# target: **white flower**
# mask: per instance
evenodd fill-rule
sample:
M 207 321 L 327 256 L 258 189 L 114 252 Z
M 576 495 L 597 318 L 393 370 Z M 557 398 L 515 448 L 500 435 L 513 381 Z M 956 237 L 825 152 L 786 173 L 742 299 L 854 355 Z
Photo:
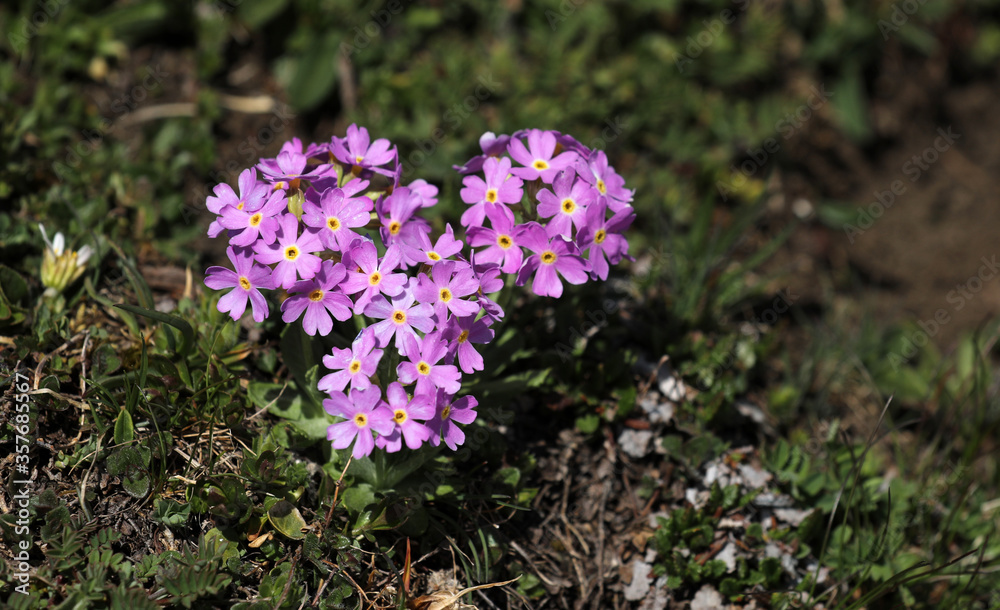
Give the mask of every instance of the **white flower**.
M 61 232 L 57 232 L 51 242 L 43 225 L 39 223 L 39 229 L 46 245 L 41 266 L 41 281 L 46 288 L 44 296 L 49 297 L 54 297 L 82 275 L 85 270 L 86 263 L 94 252 L 89 245 L 82 247 L 79 251 L 65 250 L 65 238 Z

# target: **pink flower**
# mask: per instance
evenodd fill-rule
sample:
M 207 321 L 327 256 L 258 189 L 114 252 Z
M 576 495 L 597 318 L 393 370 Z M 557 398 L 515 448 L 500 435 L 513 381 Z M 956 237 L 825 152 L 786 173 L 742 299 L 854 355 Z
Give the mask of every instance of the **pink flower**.
M 527 132 L 528 136 L 528 149 L 519 138 L 512 138 L 508 147 L 508 151 L 512 158 L 523 166 L 511 169 L 511 173 L 525 180 L 534 180 L 540 178 L 547 184 L 551 184 L 558 172 L 571 166 L 579 157 L 577 153 L 570 151 L 565 151 L 554 157 L 557 143 L 555 132 L 532 129 Z
M 371 454 L 375 444 L 372 434 L 373 430 L 380 435 L 392 434 L 394 426 L 393 413 L 381 399 L 381 389 L 372 385 L 368 390 L 352 390 L 349 398 L 340 392 L 332 393 L 329 398 L 323 401 L 324 410 L 331 415 L 345 418 L 347 421 L 331 424 L 328 428 L 327 437 L 334 449 L 346 449 L 353 441 L 354 447 L 352 454 L 356 460 Z
M 548 237 L 560 235 L 568 239 L 573 239 L 573 228 L 579 231 L 585 220 L 587 207 L 596 199 L 597 191 L 584 180 L 578 179 L 574 171 L 564 170 L 558 174 L 552 185 L 552 190 L 542 189 L 537 193 L 538 202 L 537 211 L 540 218 L 551 218 L 545 226 Z
M 373 203 L 368 197 L 347 197 L 343 188 L 330 188 L 323 191 L 319 198 L 318 204 L 308 199 L 315 191 L 310 190 L 304 203 L 302 220 L 304 224 L 317 230 L 321 241 L 326 248 L 333 251 L 345 251 L 360 235 L 351 229 L 365 226 L 369 221 Z
M 587 223 L 579 233 L 576 239 L 583 249 L 589 249 L 589 260 L 593 275 L 603 280 L 607 279 L 610 264 L 615 264 L 627 256 L 629 244 L 623 234 L 634 221 L 635 215 L 630 206 L 621 210 L 610 219 L 606 219 L 606 206 L 603 197 L 588 210 Z
M 214 195 L 206 198 L 206 206 L 213 214 L 220 214 L 225 207 L 231 206 L 239 210 L 256 210 L 263 206 L 271 190 L 267 184 L 257 181 L 256 172 L 253 168 L 247 168 L 239 175 L 238 182 L 240 193 L 238 197 L 228 184 L 223 183 L 219 184 L 213 189 Z M 208 232 L 209 237 L 216 237 L 224 228 L 218 218 L 211 223 Z
M 379 361 L 384 351 L 376 348 L 376 338 L 373 330 L 369 327 L 362 330 L 354 340 L 350 349 L 332 348 L 332 355 L 325 355 L 322 360 L 324 366 L 334 372 L 324 376 L 318 382 L 318 389 L 329 393 L 341 391 L 349 384 L 353 390 L 366 390 L 371 386 L 370 377 L 375 374 Z
M 227 254 L 236 271 L 217 266 L 209 267 L 205 281 L 206 286 L 214 290 L 233 288 L 232 291 L 221 297 L 217 305 L 218 312 L 229 313 L 233 320 L 239 320 L 245 311 L 248 299 L 252 305 L 253 319 L 258 323 L 263 321 L 269 314 L 267 303 L 259 289 L 274 289 L 270 268 L 254 265 L 253 253 L 248 249 L 242 248 L 238 251 L 229 246 Z
M 367 306 L 364 311 L 365 315 L 381 321 L 371 326 L 378 343 L 379 347 L 386 347 L 395 335 L 395 345 L 398 350 L 402 350 L 404 337 L 408 335 L 417 337 L 415 329 L 425 333 L 434 330 L 435 322 L 431 317 L 433 313 L 433 307 L 428 304 L 414 305 L 415 298 L 412 291 L 404 289 L 399 295 L 393 297 L 391 302 L 381 295 L 375 297 Z
M 419 274 L 417 284 L 414 293 L 417 299 L 424 303 L 433 303 L 438 325 L 443 325 L 449 313 L 458 316 L 476 315 L 480 308 L 478 303 L 460 298 L 476 293 L 480 286 L 476 280 L 472 268 L 466 263 L 455 261 L 442 261 L 431 269 L 433 280 L 423 273 Z
M 438 364 L 448 351 L 438 332 L 427 334 L 421 341 L 409 335 L 404 336 L 404 354 L 409 360 L 398 365 L 397 374 L 400 381 L 405 384 L 416 383 L 415 394 L 431 394 L 441 387 L 453 395 L 461 388 L 461 374 L 455 366 Z
M 559 277 L 560 275 L 571 284 L 581 284 L 587 282 L 589 267 L 580 255 L 576 245 L 559 236 L 548 238 L 544 229 L 536 223 L 530 223 L 522 235 L 522 244 L 534 253 L 524 263 L 517 275 L 516 286 L 524 285 L 529 277 L 537 270 L 531 289 L 538 295 L 557 297 L 561 296 L 563 288 Z
M 339 162 L 351 168 L 351 172 L 356 176 L 360 175 L 366 170 L 371 170 L 389 176 L 393 175 L 392 170 L 380 167 L 396 160 L 396 152 L 395 148 L 390 149 L 390 142 L 386 139 L 379 139 L 371 142 L 366 128 L 353 124 L 348 127 L 346 139 L 334 137 L 331 142 L 330 151 Z
M 361 313 L 376 294 L 384 294 L 390 297 L 399 295 L 409 278 L 403 273 L 391 273 L 398 267 L 401 260 L 400 246 L 396 245 L 390 246 L 381 260 L 378 259 L 376 247 L 372 241 L 367 239 L 358 239 L 347 251 L 343 261 L 348 270 L 347 278 L 341 287 L 347 295 L 362 292 L 355 302 L 354 313 Z
M 290 289 L 291 296 L 282 303 L 281 308 L 283 314 L 282 318 L 285 323 L 290 323 L 302 317 L 303 330 L 312 337 L 318 332 L 323 337 L 331 332 L 333 325 L 331 315 L 339 321 L 344 321 L 351 318 L 352 301 L 338 289 L 338 284 L 346 277 L 346 270 L 342 264 L 323 260 L 320 270 L 313 279 L 296 282 Z
M 322 244 L 315 233 L 308 230 L 298 235 L 298 219 L 289 212 L 280 218 L 276 242 L 268 245 L 258 242 L 255 248 L 257 261 L 266 264 L 278 263 L 272 272 L 275 285 L 287 289 L 293 285 L 298 277 L 302 279 L 311 279 L 320 269 L 322 260 L 313 253 L 322 250 Z
M 392 419 L 395 425 L 393 432 L 388 435 L 379 437 L 376 441 L 377 446 L 384 448 L 387 452 L 392 453 L 400 450 L 403 440 L 409 449 L 414 450 L 419 449 L 423 442 L 432 438 L 431 428 L 417 420 L 427 421 L 435 416 L 435 409 L 431 396 L 416 394 L 411 400 L 399 382 L 394 382 L 386 388 L 387 407 L 392 413 Z
M 468 425 L 474 422 L 478 416 L 475 409 L 479 402 L 472 396 L 465 396 L 452 402 L 452 396 L 439 388 L 436 395 L 436 404 L 435 415 L 429 424 L 433 432 L 429 442 L 433 446 L 439 446 L 442 436 L 447 446 L 454 451 L 460 445 L 464 444 L 465 434 L 454 422 Z
M 491 317 L 485 316 L 476 321 L 475 315 L 461 318 L 455 317 L 451 318 L 442 332 L 442 336 L 448 343 L 448 353 L 445 360 L 449 363 L 453 362 L 456 356 L 462 371 L 467 374 L 471 374 L 484 368 L 484 362 L 482 357 L 472 345 L 489 343 L 494 337 L 495 333 L 489 326 L 494 322 Z
M 230 244 L 237 246 L 250 246 L 260 237 L 266 245 L 274 242 L 279 225 L 276 216 L 287 209 L 287 202 L 284 190 L 275 190 L 262 206 L 246 206 L 242 209 L 229 205 L 224 208 L 218 221 L 221 226 L 230 230 L 239 232 L 230 238 Z
M 511 160 L 505 157 L 500 159 L 492 158 L 487 159 L 484 165 L 485 181 L 477 176 L 467 176 L 462 180 L 465 187 L 459 193 L 464 202 L 472 205 L 462 214 L 461 223 L 465 227 L 481 225 L 486 211 L 491 208 L 501 210 L 513 223 L 514 219 L 513 212 L 505 204 L 515 204 L 521 201 L 523 194 L 521 179 L 510 175 L 511 171 Z
M 513 220 L 507 216 L 495 210 L 487 209 L 486 215 L 490 220 L 492 228 L 477 226 L 470 227 L 467 232 L 467 239 L 471 247 L 490 246 L 478 251 L 476 257 L 479 262 L 498 263 L 503 273 L 515 273 L 520 267 L 523 261 L 523 254 L 518 241 L 522 229 L 514 224 Z

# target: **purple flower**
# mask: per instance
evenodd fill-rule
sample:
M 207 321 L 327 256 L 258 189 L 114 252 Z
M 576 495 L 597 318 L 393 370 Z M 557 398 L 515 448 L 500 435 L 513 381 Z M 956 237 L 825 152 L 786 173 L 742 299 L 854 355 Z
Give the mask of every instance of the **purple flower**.
M 295 283 L 297 276 L 302 279 L 311 279 L 320 269 L 322 260 L 313 253 L 322 250 L 322 245 L 316 234 L 307 229 L 299 236 L 298 231 L 298 220 L 293 214 L 289 213 L 282 216 L 279 221 L 279 229 L 275 243 L 269 244 L 258 243 L 255 247 L 257 261 L 264 264 L 278 263 L 273 272 L 274 285 L 287 289 Z
M 489 326 L 493 322 L 492 318 L 485 316 L 476 321 L 475 315 L 466 317 L 453 317 L 442 332 L 442 336 L 449 343 L 446 362 L 453 362 L 456 355 L 461 369 L 465 374 L 471 374 L 484 368 L 483 358 L 472 345 L 489 343 L 494 337 L 495 333 Z
M 322 262 L 320 270 L 312 279 L 296 282 L 290 289 L 292 295 L 281 304 L 282 318 L 285 323 L 291 323 L 301 316 L 303 327 L 306 333 L 313 337 L 317 332 L 322 336 L 328 335 L 334 326 L 330 315 L 343 322 L 352 316 L 351 309 L 353 303 L 347 296 L 337 290 L 337 286 L 346 277 L 346 270 L 343 264 L 327 260 Z
M 252 252 L 248 249 L 241 248 L 237 251 L 232 247 L 227 247 L 227 254 L 236 271 L 217 266 L 209 267 L 204 285 L 214 290 L 233 288 L 233 290 L 220 298 L 216 308 L 223 313 L 229 312 L 233 320 L 239 320 L 245 311 L 248 299 L 251 303 L 253 319 L 259 323 L 269 315 L 268 304 L 259 289 L 274 289 L 271 270 L 266 267 L 255 265 Z
M 495 263 L 478 263 L 474 252 L 470 257 L 470 263 L 474 271 L 476 279 L 479 283 L 480 287 L 475 296 L 476 300 L 482 307 L 486 315 L 495 321 L 504 318 L 504 311 L 496 302 L 486 296 L 500 291 L 504 286 L 504 280 L 500 278 L 501 268 Z
M 521 266 L 523 259 L 523 253 L 517 240 L 522 229 L 514 224 L 513 220 L 504 214 L 492 209 L 487 209 L 486 214 L 490 220 L 492 228 L 477 226 L 470 227 L 467 232 L 467 239 L 471 247 L 489 246 L 483 250 L 478 251 L 476 257 L 478 261 L 483 262 L 498 263 L 503 273 L 515 273 Z
M 582 248 L 590 248 L 588 257 L 593 274 L 602 280 L 606 280 L 609 272 L 609 264 L 616 264 L 623 258 L 627 256 L 628 242 L 622 234 L 631 225 L 635 218 L 635 214 L 630 207 L 626 207 L 609 219 L 605 219 L 606 211 L 606 204 L 602 197 L 588 210 L 587 223 L 578 235 L 578 242 Z
M 479 142 L 481 148 L 484 154 L 472 158 L 463 166 L 453 166 L 453 168 L 461 174 L 469 174 L 478 172 L 489 158 L 493 157 L 497 157 L 506 152 L 511 136 L 507 135 L 496 136 L 493 132 L 486 132 L 480 137 Z
M 266 203 L 256 209 L 248 205 L 241 209 L 230 205 L 224 208 L 218 221 L 220 225 L 227 229 L 240 232 L 230 237 L 230 244 L 237 246 L 250 246 L 260 237 L 266 245 L 274 242 L 279 225 L 276 216 L 288 208 L 284 190 L 277 190 L 272 192 Z
M 576 245 L 559 236 L 549 238 L 542 227 L 536 223 L 531 223 L 525 230 L 521 237 L 521 243 L 534 253 L 526 259 L 517 276 L 516 285 L 520 286 L 525 284 L 529 276 L 537 270 L 531 289 L 538 295 L 560 297 L 563 289 L 559 274 L 571 284 L 582 284 L 588 280 L 588 266 L 579 254 Z
M 349 384 L 353 390 L 366 390 L 371 386 L 370 377 L 375 374 L 379 361 L 384 351 L 376 348 L 376 338 L 373 330 L 369 327 L 362 330 L 354 340 L 350 349 L 332 348 L 332 355 L 324 355 L 322 361 L 324 366 L 328 369 L 336 371 L 321 378 L 318 383 L 318 390 L 330 393 L 341 391 Z
M 605 196 L 610 199 L 610 208 L 616 213 L 629 205 L 633 198 L 635 191 L 624 188 L 624 179 L 613 170 L 608 164 L 607 155 L 602 151 L 598 150 L 592 152 L 586 159 L 580 158 L 576 164 L 576 171 L 582 178 L 597 189 L 601 196 Z
M 239 210 L 257 210 L 263 205 L 270 192 L 269 186 L 256 180 L 256 170 L 249 168 L 239 174 L 238 183 L 240 195 L 236 195 L 232 187 L 225 183 L 218 184 L 213 191 L 215 195 L 207 197 L 206 206 L 213 214 L 220 214 L 225 207 L 231 206 Z M 211 223 L 208 233 L 209 237 L 215 237 L 224 229 L 217 218 Z
M 506 216 L 513 222 L 514 218 L 513 213 L 505 204 L 515 204 L 521 201 L 523 193 L 521 179 L 510 175 L 511 171 L 511 160 L 505 157 L 501 159 L 490 158 L 485 161 L 484 167 L 485 181 L 477 176 L 467 176 L 462 180 L 465 187 L 459 193 L 464 202 L 472 205 L 462 215 L 460 223 L 464 226 L 481 225 L 487 208 L 501 209 Z
M 408 187 L 416 198 L 420 201 L 420 207 L 424 208 L 433 206 L 437 204 L 438 187 L 428 183 L 423 179 L 418 179 L 410 183 Z
M 442 261 L 432 268 L 433 280 L 423 273 L 418 275 L 418 281 L 414 293 L 417 299 L 425 303 L 433 303 L 438 325 L 443 325 L 449 312 L 457 316 L 475 315 L 479 310 L 480 304 L 460 298 L 475 293 L 480 287 L 469 264 L 456 261 Z
M 574 170 L 566 170 L 559 173 L 552 184 L 552 190 L 542 188 L 537 195 L 538 202 L 537 211 L 540 218 L 551 218 L 546 225 L 546 231 L 549 237 L 559 235 L 572 240 L 572 230 L 574 226 L 578 232 L 586 219 L 586 209 L 596 198 L 597 191 L 584 180 L 577 180 Z
M 418 265 L 422 264 L 431 266 L 460 252 L 463 247 L 463 242 L 455 238 L 450 224 L 448 224 L 444 233 L 440 235 L 436 243 L 432 244 L 427 233 L 419 232 L 409 235 L 403 245 L 404 260 L 409 265 Z
M 308 163 L 307 157 L 301 153 L 301 149 L 297 151 L 284 148 L 275 159 L 262 159 L 256 166 L 270 183 L 279 185 L 282 189 L 286 187 L 282 183 L 287 182 L 290 188 L 298 188 L 301 178 L 311 179 L 323 176 L 331 169 L 330 165 L 321 165 L 308 172 L 305 171 Z
M 433 433 L 429 427 L 417 420 L 429 420 L 435 416 L 435 408 L 431 396 L 416 394 L 410 400 L 406 391 L 400 383 L 394 382 L 386 388 L 387 407 L 392 413 L 392 420 L 396 427 L 390 435 L 379 437 L 376 442 L 379 447 L 384 448 L 387 452 L 392 453 L 400 450 L 403 440 L 409 449 L 414 450 L 419 449 L 423 442 L 431 439 Z
M 436 324 L 431 317 L 433 313 L 433 307 L 428 304 L 414 305 L 415 298 L 412 291 L 404 289 L 401 293 L 392 299 L 391 304 L 385 297 L 377 296 L 364 308 L 364 314 L 374 319 L 383 320 L 371 326 L 380 347 L 386 347 L 395 335 L 395 347 L 401 351 L 403 346 L 403 337 L 407 335 L 417 336 L 414 328 L 425 333 L 432 331 Z
M 436 395 L 436 412 L 434 418 L 430 423 L 432 427 L 431 445 L 437 447 L 440 443 L 439 435 L 443 437 L 445 443 L 453 452 L 460 445 L 464 444 L 465 434 L 455 423 L 456 422 L 468 425 L 474 422 L 478 416 L 475 408 L 479 403 L 473 396 L 465 396 L 452 402 L 452 396 L 439 388 Z
M 327 437 L 334 449 L 346 449 L 354 441 L 353 457 L 357 459 L 367 456 L 372 452 L 375 444 L 372 435 L 373 431 L 381 435 L 390 435 L 394 429 L 393 413 L 381 399 L 381 389 L 376 386 L 372 386 L 365 390 L 352 390 L 349 398 L 340 392 L 332 393 L 329 398 L 323 401 L 324 410 L 329 414 L 345 418 L 347 421 L 331 424 L 328 428 Z
M 509 171 L 525 180 L 534 180 L 540 177 L 546 184 L 551 184 L 558 172 L 571 166 L 579 157 L 576 152 L 566 151 L 554 157 L 557 145 L 555 132 L 532 129 L 528 131 L 528 147 L 526 148 L 519 138 L 512 138 L 508 147 L 508 151 L 512 158 L 525 167 L 514 168 Z
M 400 381 L 405 384 L 416 382 L 415 394 L 433 394 L 439 387 L 454 395 L 461 387 L 461 374 L 454 365 L 437 364 L 447 354 L 447 348 L 439 333 L 435 332 L 427 335 L 421 340 L 409 335 L 404 336 L 404 354 L 409 360 L 398 365 L 397 374 Z
M 403 273 L 391 273 L 398 267 L 401 260 L 401 251 L 398 245 L 390 246 L 381 260 L 378 259 L 376 247 L 370 239 L 359 239 L 345 252 L 344 263 L 348 270 L 347 278 L 341 287 L 346 294 L 362 293 L 355 301 L 355 313 L 361 313 L 374 296 L 381 293 L 389 297 L 399 295 L 409 278 Z
M 414 214 L 421 206 L 421 198 L 416 196 L 406 186 L 394 190 L 392 194 L 379 200 L 376 206 L 376 211 L 381 222 L 380 235 L 384 244 L 388 246 L 409 235 L 406 229 L 408 222 L 412 219 Z
M 348 127 L 346 139 L 333 137 L 330 148 L 331 152 L 338 161 L 351 168 L 351 172 L 356 176 L 361 175 L 364 170 L 371 170 L 389 176 L 394 175 L 390 169 L 380 167 L 396 159 L 396 152 L 395 148 L 390 149 L 390 142 L 386 139 L 379 139 L 371 143 L 367 129 L 363 127 L 359 128 L 355 123 Z
M 334 251 L 345 251 L 354 240 L 361 237 L 353 229 L 366 226 L 370 219 L 370 213 L 374 204 L 368 197 L 348 197 L 342 188 L 329 188 L 320 194 L 318 205 L 307 198 L 303 205 L 302 223 L 319 231 L 319 236 L 325 248 Z

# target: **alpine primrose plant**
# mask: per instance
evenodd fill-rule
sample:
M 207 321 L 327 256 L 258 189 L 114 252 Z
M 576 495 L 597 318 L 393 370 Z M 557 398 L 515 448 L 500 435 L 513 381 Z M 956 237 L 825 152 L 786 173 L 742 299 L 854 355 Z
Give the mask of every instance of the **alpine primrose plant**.
M 443 443 L 453 450 L 466 440 L 460 426 L 475 422 L 478 403 L 474 396 L 460 396 L 462 375 L 484 370 L 484 360 L 475 347 L 493 340 L 493 324 L 504 317 L 503 309 L 489 296 L 503 289 L 505 276 L 514 276 L 517 287 L 529 283 L 538 296 L 560 297 L 564 281 L 574 284 L 607 277 L 610 265 L 629 257 L 624 233 L 634 221 L 633 194 L 600 151 L 589 149 L 568 135 L 535 129 L 504 135 L 484 134 L 479 142 L 484 153 L 455 168 L 464 178 L 460 197 L 467 207 L 461 218 L 465 240 L 448 225 L 444 233 L 432 239 L 430 223 L 417 213 L 437 203 L 437 188 L 420 179 L 404 186 L 397 148 L 384 139 L 371 140 L 366 128 L 350 125 L 346 137 L 304 146 L 297 138 L 285 143 L 275 159 L 265 159 L 239 175 L 237 190 L 219 183 L 205 205 L 217 216 L 208 231 L 210 237 L 226 234 L 231 268 L 209 267 L 204 284 L 212 289 L 230 291 L 219 299 L 217 309 L 238 321 L 250 303 L 254 321 L 261 322 L 272 312 L 262 291 L 280 290 L 282 320 L 289 324 L 300 320 L 306 334 L 325 336 L 339 323 L 356 317 L 363 326 L 350 348 L 334 350 L 322 360 L 329 373 L 319 379 L 318 389 L 327 394 L 324 410 L 342 420 L 329 426 L 328 439 L 337 450 L 353 446 L 353 457 L 365 457 L 377 448 L 390 452 Z M 394 379 L 380 379 L 376 372 L 384 355 L 395 365 Z

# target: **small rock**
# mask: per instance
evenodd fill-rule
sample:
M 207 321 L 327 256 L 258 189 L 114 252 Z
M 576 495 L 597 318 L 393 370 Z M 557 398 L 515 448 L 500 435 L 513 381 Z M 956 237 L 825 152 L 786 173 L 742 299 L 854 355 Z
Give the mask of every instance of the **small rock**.
M 786 523 L 793 527 L 798 527 L 812 512 L 812 510 L 804 510 L 788 508 L 775 508 L 773 512 L 777 519 Z
M 759 489 L 764 487 L 773 479 L 773 475 L 766 471 L 754 467 L 748 464 L 740 464 L 739 469 L 740 473 L 743 478 L 746 485 L 752 489 Z
M 641 458 L 649 453 L 649 444 L 653 437 L 653 433 L 648 430 L 641 430 L 625 429 L 618 438 L 618 442 L 623 452 L 633 458 Z
M 667 606 L 670 600 L 670 594 L 666 586 L 666 577 L 661 577 L 656 580 L 651 594 L 647 595 L 639 607 L 639 610 L 664 610 Z
M 715 558 L 724 562 L 727 567 L 727 573 L 733 573 L 736 569 L 736 554 L 737 548 L 735 544 L 731 542 L 727 542 L 719 552 Z
M 780 494 L 768 493 L 760 493 L 753 501 L 753 504 L 760 507 L 792 507 L 794 504 L 794 500 L 789 496 Z
M 724 607 L 724 601 L 722 596 L 713 586 L 706 584 L 696 593 L 690 605 L 690 610 L 722 610 Z
M 649 591 L 653 581 L 649 576 L 652 568 L 651 565 L 637 559 L 632 563 L 632 577 L 631 581 L 624 591 L 625 598 L 630 601 L 637 601 L 645 598 Z
M 668 423 L 672 420 L 674 413 L 674 404 L 657 400 L 659 394 L 653 393 L 643 399 L 639 404 L 642 409 L 647 413 L 648 418 L 651 423 Z
M 658 387 L 660 392 L 666 399 L 676 403 L 686 397 L 686 387 L 682 380 L 674 373 L 672 369 L 667 363 L 662 363 L 657 372 L 657 376 L 659 383 Z

